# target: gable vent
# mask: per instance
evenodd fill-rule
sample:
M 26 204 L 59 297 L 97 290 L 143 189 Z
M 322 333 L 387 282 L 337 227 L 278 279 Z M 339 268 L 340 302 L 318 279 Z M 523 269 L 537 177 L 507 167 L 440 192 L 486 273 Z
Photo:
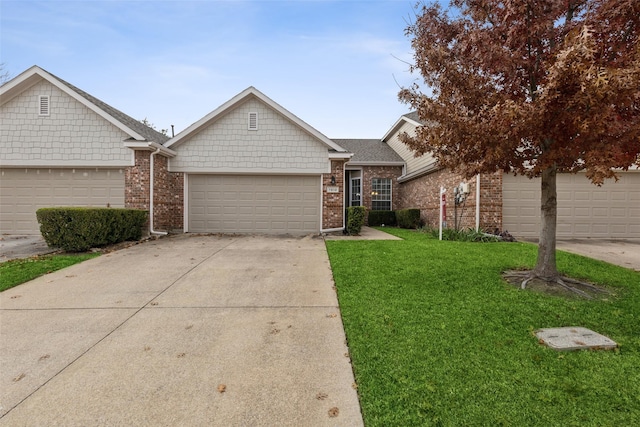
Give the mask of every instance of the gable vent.
M 38 100 L 39 116 L 49 116 L 50 114 L 50 97 L 47 95 L 39 95 Z
M 248 117 L 248 130 L 258 130 L 258 113 L 256 112 L 249 112 Z

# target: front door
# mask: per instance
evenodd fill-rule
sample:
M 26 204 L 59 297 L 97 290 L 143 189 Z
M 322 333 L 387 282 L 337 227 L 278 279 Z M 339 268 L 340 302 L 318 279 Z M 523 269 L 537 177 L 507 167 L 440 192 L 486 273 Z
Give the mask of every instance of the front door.
M 361 206 L 361 178 L 351 178 L 350 187 L 350 197 L 349 206 Z

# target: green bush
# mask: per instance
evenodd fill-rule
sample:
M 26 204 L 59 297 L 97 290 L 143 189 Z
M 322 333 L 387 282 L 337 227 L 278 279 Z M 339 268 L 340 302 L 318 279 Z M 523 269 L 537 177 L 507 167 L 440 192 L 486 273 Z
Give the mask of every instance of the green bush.
M 347 233 L 350 235 L 359 235 L 361 229 L 364 224 L 366 212 L 366 207 L 362 206 L 347 207 Z
M 394 211 L 372 210 L 368 212 L 368 226 L 379 226 L 383 225 L 388 226 L 396 226 L 396 215 Z
M 442 231 L 442 239 L 449 241 L 479 242 L 498 242 L 504 240 L 499 236 L 490 234 L 470 228 L 465 230 L 457 230 L 450 228 L 444 228 Z M 439 238 L 439 228 L 424 228 L 423 232 L 430 234 L 437 239 Z
M 130 240 L 139 240 L 142 235 L 142 228 L 147 220 L 147 211 L 130 209 L 114 208 L 59 207 L 58 207 L 38 209 L 36 213 L 41 233 L 48 246 L 63 249 L 70 252 L 80 252 L 93 248 Z
M 420 210 L 415 208 L 408 209 L 396 210 L 396 217 L 397 223 L 400 228 L 414 229 L 418 228 L 422 225 L 420 217 Z

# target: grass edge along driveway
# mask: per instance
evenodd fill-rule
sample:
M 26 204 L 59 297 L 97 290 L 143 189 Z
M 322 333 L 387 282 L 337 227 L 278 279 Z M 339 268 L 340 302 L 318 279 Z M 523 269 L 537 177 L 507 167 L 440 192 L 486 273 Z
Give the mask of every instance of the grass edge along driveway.
M 48 255 L 11 260 L 0 263 L 0 292 L 29 281 L 49 273 L 101 255 L 98 253 L 81 253 L 74 254 Z
M 501 270 L 534 266 L 537 246 L 526 243 L 491 243 L 441 242 L 415 230 L 385 230 L 406 239 L 402 241 L 326 241 L 336 285 L 365 422 L 367 426 L 592 426 L 640 425 L 640 273 L 569 253 L 558 252 L 558 267 L 565 274 L 608 286 L 616 295 L 602 302 L 571 299 L 516 289 L 501 279 Z M 615 351 L 585 351 L 560 353 L 540 345 L 533 334 L 534 329 L 561 326 L 584 326 L 608 336 L 620 345 Z

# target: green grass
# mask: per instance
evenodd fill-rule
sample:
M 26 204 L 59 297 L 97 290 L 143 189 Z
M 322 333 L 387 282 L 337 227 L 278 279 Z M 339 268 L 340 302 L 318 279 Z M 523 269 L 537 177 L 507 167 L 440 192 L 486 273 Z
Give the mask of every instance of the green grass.
M 426 234 L 413 231 L 385 228 L 405 241 L 326 241 L 333 270 L 366 426 L 607 426 L 640 425 L 640 273 L 563 252 L 558 253 L 558 267 L 564 274 L 606 285 L 617 294 L 603 301 L 569 299 L 518 289 L 501 280 L 501 270 L 534 266 L 537 246 L 525 243 L 479 243 L 439 241 Z M 616 351 L 585 351 L 560 353 L 539 344 L 533 333 L 534 329 L 561 326 L 583 326 L 607 335 L 621 345 Z
M 46 274 L 98 256 L 98 252 L 88 254 L 60 255 L 51 255 L 13 260 L 0 264 L 0 292 L 31 280 Z

